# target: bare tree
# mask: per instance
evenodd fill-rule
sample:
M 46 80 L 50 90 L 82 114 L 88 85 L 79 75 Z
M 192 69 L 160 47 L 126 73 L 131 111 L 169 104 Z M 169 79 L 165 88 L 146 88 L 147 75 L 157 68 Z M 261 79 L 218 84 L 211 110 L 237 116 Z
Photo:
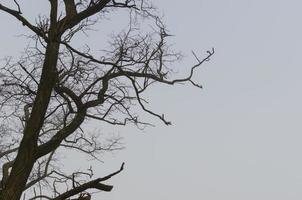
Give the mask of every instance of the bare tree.
M 86 171 L 78 171 L 68 174 L 56 165 L 58 152 L 62 149 L 73 149 L 98 159 L 99 152 L 121 150 L 120 137 L 103 140 L 96 135 L 87 133 L 84 125 L 92 120 L 114 125 L 122 125 L 133 124 L 141 128 L 150 124 L 141 120 L 136 111 L 139 108 L 159 119 L 167 125 L 171 124 L 164 116 L 149 109 L 143 94 L 150 86 L 157 83 L 172 85 L 188 82 L 201 89 L 201 86 L 192 80 L 195 69 L 210 59 L 215 50 L 208 51 L 204 58 L 200 60 L 193 51 L 196 62 L 190 69 L 186 77 L 173 79 L 172 64 L 181 58 L 181 54 L 173 51 L 166 40 L 170 36 L 163 22 L 150 2 L 142 0 L 49 0 L 49 14 L 38 16 L 35 23 L 29 21 L 22 12 L 22 5 L 15 0 L 13 5 L 6 5 L 0 4 L 0 10 L 9 14 L 31 31 L 32 35 L 28 36 L 34 43 L 27 47 L 21 58 L 16 61 L 9 57 L 0 70 L 1 83 L 0 90 L 1 94 L 0 99 L 1 118 L 0 135 L 2 139 L 0 143 L 0 154 L 2 173 L 2 178 L 0 188 L 0 200 L 18 200 L 22 198 L 31 199 L 43 199 L 62 200 L 78 197 L 78 199 L 90 199 L 91 195 L 85 191 L 92 189 L 103 191 L 111 191 L 113 186 L 103 183 L 124 169 L 124 162 L 119 170 L 102 178 L 93 178 L 93 172 L 92 167 Z M 95 24 L 101 21 L 103 17 L 121 9 L 129 11 L 129 25 L 127 29 L 116 35 L 112 36 L 109 47 L 101 52 L 96 52 L 87 47 L 78 48 L 73 45 L 73 38 L 80 32 L 87 31 Z M 148 24 L 148 30 L 142 27 L 140 20 Z

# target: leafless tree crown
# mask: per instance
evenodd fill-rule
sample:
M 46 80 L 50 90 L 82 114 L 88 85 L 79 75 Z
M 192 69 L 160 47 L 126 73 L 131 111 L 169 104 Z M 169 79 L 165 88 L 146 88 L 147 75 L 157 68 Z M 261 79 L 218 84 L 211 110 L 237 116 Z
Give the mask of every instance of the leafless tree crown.
M 87 189 L 95 189 L 101 191 L 111 191 L 113 186 L 103 183 L 124 169 L 124 162 L 119 170 L 102 178 L 95 178 L 92 167 L 84 171 L 78 171 L 68 174 L 56 164 L 59 158 L 58 153 L 65 149 L 72 149 L 83 153 L 95 159 L 99 159 L 99 154 L 103 152 L 118 150 L 122 148 L 119 137 L 101 138 L 96 133 L 88 133 L 85 129 L 85 124 L 91 121 L 96 121 L 113 125 L 122 125 L 133 124 L 140 128 L 151 124 L 140 119 L 136 111 L 139 108 L 160 120 L 167 125 L 172 124 L 160 113 L 155 112 L 148 107 L 147 100 L 143 98 L 144 92 L 153 84 L 164 84 L 173 85 L 187 82 L 199 88 L 203 87 L 193 81 L 193 75 L 196 69 L 209 59 L 214 54 L 214 50 L 208 51 L 205 57 L 201 59 L 193 52 L 195 63 L 183 78 L 173 79 L 173 64 L 181 59 L 181 54 L 172 50 L 167 40 L 171 36 L 154 6 L 149 1 L 141 0 L 49 0 L 49 14 L 37 16 L 35 23 L 30 21 L 23 12 L 21 2 L 14 0 L 10 5 L 4 5 L 0 1 L 0 10 L 12 16 L 33 33 L 29 37 L 33 42 L 26 49 L 20 59 L 7 58 L 0 68 L 0 107 L 1 111 L 0 130 L 0 156 L 2 173 L 0 188 L 0 200 L 41 199 L 61 200 L 76 198 L 80 200 L 87 200 L 92 198 Z M 78 33 L 87 31 L 109 14 L 123 9 L 129 11 L 129 21 L 128 28 L 110 38 L 109 48 L 96 52 L 83 44 L 82 48 L 74 47 L 74 38 Z

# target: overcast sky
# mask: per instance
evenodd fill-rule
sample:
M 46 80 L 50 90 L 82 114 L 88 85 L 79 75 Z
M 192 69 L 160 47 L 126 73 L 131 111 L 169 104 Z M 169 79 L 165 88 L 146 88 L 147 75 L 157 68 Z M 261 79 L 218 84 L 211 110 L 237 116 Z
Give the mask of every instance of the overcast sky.
M 132 128 L 119 128 L 115 127 L 109 130 L 124 137 L 126 149 L 112 155 L 107 155 L 97 172 L 99 176 L 118 169 L 121 162 L 126 161 L 125 171 L 108 182 L 116 185 L 112 193 L 99 193 L 92 199 L 121 200 L 143 199 L 148 200 L 182 200 L 186 199 L 225 200 L 302 200 L 302 136 L 301 132 L 302 106 L 302 61 L 301 57 L 302 49 L 302 2 L 298 0 L 191 0 L 184 1 L 166 0 L 153 0 L 154 4 L 163 12 L 170 32 L 177 35 L 171 39 L 177 49 L 182 50 L 186 57 L 181 67 L 185 72 L 195 60 L 190 51 L 194 50 L 202 57 L 208 49 L 215 47 L 216 52 L 211 61 L 205 64 L 193 78 L 204 85 L 203 91 L 188 85 L 173 87 L 154 87 L 149 93 L 152 108 L 162 113 L 173 122 L 173 126 L 167 127 L 153 119 L 157 126 L 143 131 Z M 1 13 L 1 56 L 14 55 L 22 50 L 25 44 L 17 44 L 23 40 L 16 36 L 26 29 Z M 96 44 L 100 38 L 91 36 L 89 40 Z M 74 157 L 70 163 L 75 166 L 79 164 Z M 31 6 L 32 11 L 39 9 L 38 4 Z

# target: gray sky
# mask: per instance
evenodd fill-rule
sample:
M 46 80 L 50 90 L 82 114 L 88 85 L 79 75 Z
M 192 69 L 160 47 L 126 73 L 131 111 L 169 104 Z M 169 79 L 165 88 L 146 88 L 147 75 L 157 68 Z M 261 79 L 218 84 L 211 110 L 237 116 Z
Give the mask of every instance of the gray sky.
M 191 50 L 195 51 L 202 56 L 210 47 L 215 47 L 216 53 L 211 61 L 203 66 L 194 78 L 204 85 L 204 89 L 200 90 L 190 86 L 164 87 L 154 87 L 148 94 L 152 100 L 151 106 L 156 110 L 164 113 L 175 125 L 167 127 L 154 120 L 158 126 L 141 131 L 133 128 L 114 128 L 109 130 L 125 137 L 126 150 L 107 156 L 104 164 L 100 164 L 98 174 L 101 176 L 118 168 L 121 162 L 126 161 L 126 168 L 124 172 L 110 181 L 115 187 L 112 193 L 99 193 L 94 199 L 118 200 L 123 199 L 165 200 L 170 199 L 176 200 L 191 199 L 220 200 L 300 200 L 302 196 L 302 144 L 301 124 L 302 112 L 302 78 L 302 62 L 301 58 L 302 46 L 301 10 L 302 2 L 298 0 L 192 0 L 185 1 L 154 0 L 154 4 L 164 13 L 169 30 L 176 35 L 172 40 L 176 48 L 182 50 L 187 56 L 180 67 L 187 70 L 194 61 Z M 16 51 L 21 51 L 24 44 L 18 45 L 23 40 L 14 36 L 22 33 L 23 28 L 13 23 L 12 19 L 0 14 L 2 24 L 8 28 L 1 31 L 0 41 L 2 50 L 0 55 L 16 55 Z M 100 39 L 92 36 L 88 39 L 94 43 Z M 30 9 L 39 9 L 38 5 L 33 5 Z M 73 159 L 70 164 L 78 164 Z

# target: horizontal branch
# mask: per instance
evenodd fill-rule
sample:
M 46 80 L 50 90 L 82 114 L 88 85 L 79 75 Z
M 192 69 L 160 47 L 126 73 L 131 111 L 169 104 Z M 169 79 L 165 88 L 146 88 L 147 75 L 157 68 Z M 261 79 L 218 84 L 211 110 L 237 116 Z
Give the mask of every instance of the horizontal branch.
M 124 169 L 124 164 L 123 162 L 119 170 L 102 178 L 98 178 L 94 180 L 88 182 L 74 188 L 62 194 L 57 197 L 52 199 L 53 200 L 64 200 L 70 197 L 80 193 L 88 189 L 97 189 L 103 191 L 109 192 L 112 190 L 113 186 L 101 183 L 101 182 L 105 181 L 118 174 Z

